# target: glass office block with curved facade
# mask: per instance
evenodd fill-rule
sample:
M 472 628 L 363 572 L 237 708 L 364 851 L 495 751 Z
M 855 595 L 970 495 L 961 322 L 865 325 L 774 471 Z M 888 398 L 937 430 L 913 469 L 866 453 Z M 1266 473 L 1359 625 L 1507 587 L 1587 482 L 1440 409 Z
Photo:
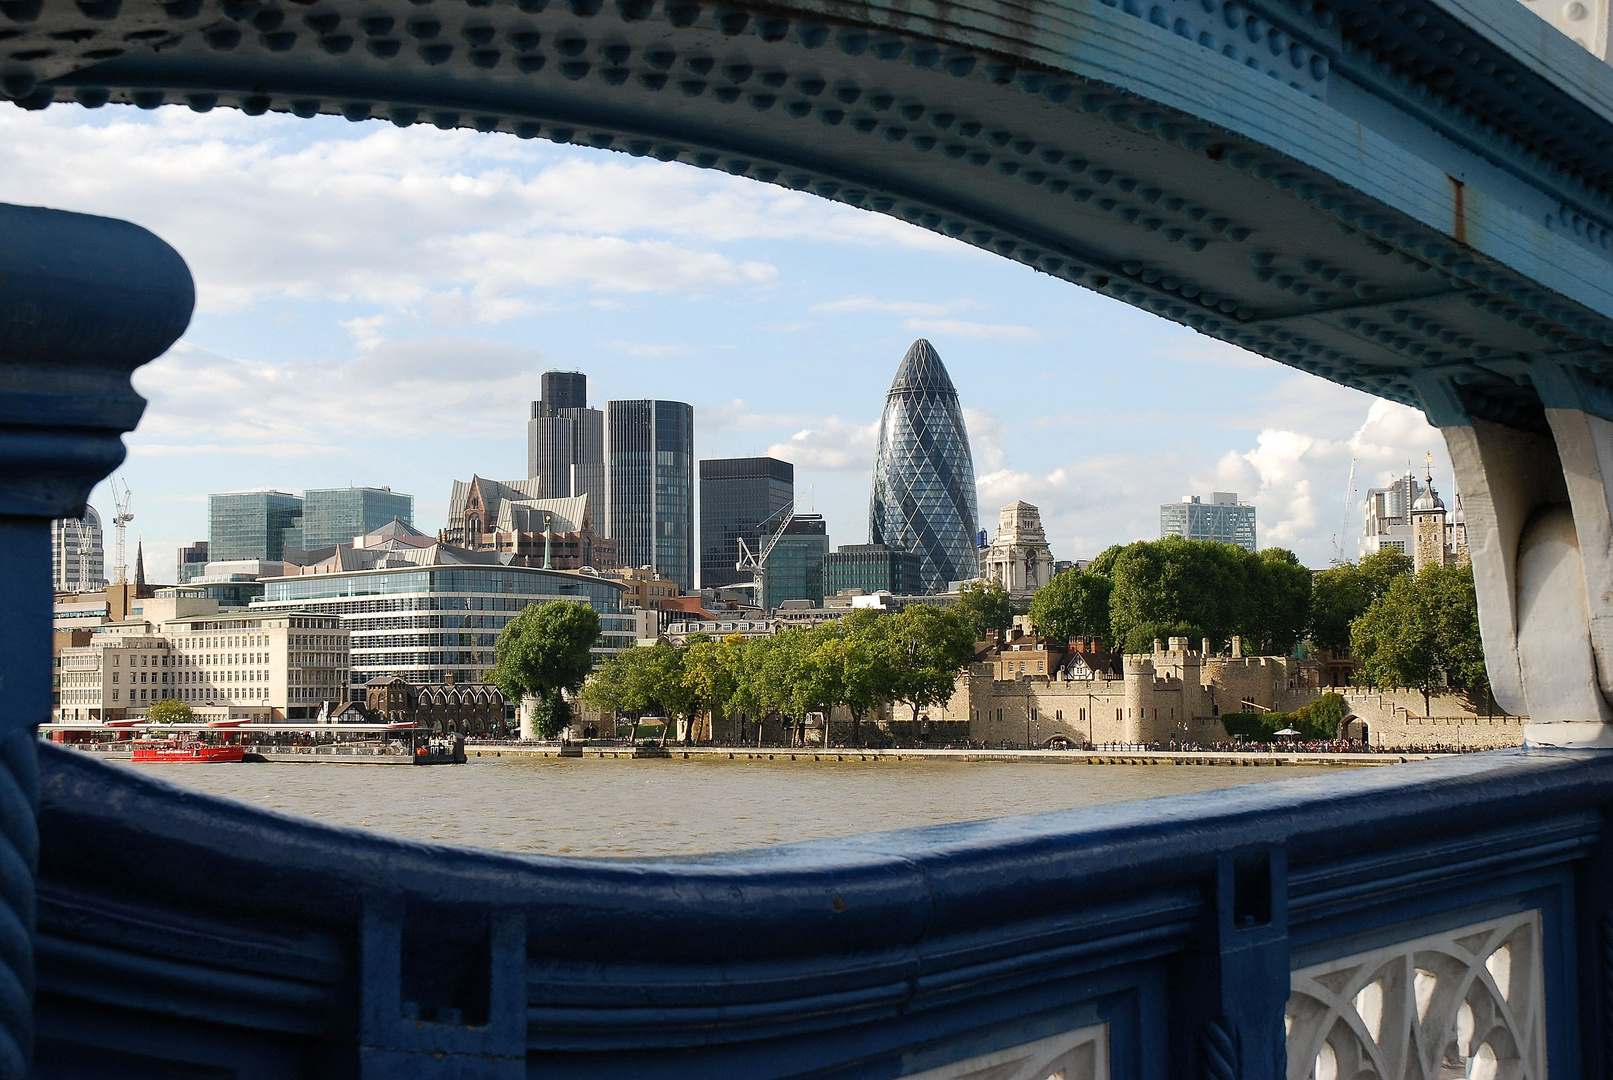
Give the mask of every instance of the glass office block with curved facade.
M 919 556 L 921 582 L 926 592 L 943 592 L 950 583 L 980 576 L 975 541 L 978 518 L 975 479 L 966 428 L 955 388 L 935 349 L 925 339 L 918 339 L 906 353 L 889 390 L 881 422 L 873 474 L 870 520 L 871 542 L 913 552 Z
M 471 566 L 455 564 L 317 574 L 267 580 L 263 598 L 251 604 L 251 611 L 292 610 L 339 616 L 351 635 L 350 700 L 364 700 L 363 687 L 372 678 L 398 675 L 413 683 L 478 682 L 494 665 L 497 633 L 526 606 L 564 598 L 589 603 L 601 616 L 601 633 L 593 651 L 596 661 L 635 645 L 635 619 L 620 608 L 625 584 L 580 574 L 518 566 Z

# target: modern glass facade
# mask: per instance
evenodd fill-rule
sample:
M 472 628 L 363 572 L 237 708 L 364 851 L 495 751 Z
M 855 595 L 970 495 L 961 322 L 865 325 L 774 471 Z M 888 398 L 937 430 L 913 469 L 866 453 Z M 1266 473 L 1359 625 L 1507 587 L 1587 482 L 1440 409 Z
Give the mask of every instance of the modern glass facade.
M 277 561 L 283 560 L 286 545 L 303 548 L 301 525 L 304 501 L 297 495 L 275 491 L 254 491 L 210 495 L 209 556 L 212 561 L 228 561 L 253 559 Z
M 52 522 L 52 569 L 55 592 L 87 592 L 102 589 L 106 585 L 104 541 L 100 516 L 93 506 L 86 506 L 86 514 L 83 518 L 57 519 Z
M 607 406 L 606 496 L 608 534 L 616 541 L 618 562 L 623 567 L 650 567 L 688 591 L 694 587 L 694 496 L 693 407 L 683 402 L 648 400 L 610 401 Z
M 206 565 L 209 560 L 209 544 L 204 540 L 179 548 L 177 554 L 177 583 L 183 584 L 204 574 Z
M 305 491 L 303 497 L 302 544 L 296 546 L 310 551 L 352 542 L 354 538 L 399 520 L 413 526 L 413 496 L 392 492 L 390 488 L 350 487 L 337 489 L 313 489 Z
M 865 593 L 887 592 L 896 595 L 914 595 L 921 591 L 920 562 L 916 553 L 892 548 L 881 544 L 844 545 L 824 559 L 824 591 L 826 596 L 834 596 L 843 591 L 855 590 Z
M 1178 503 L 1162 504 L 1160 508 L 1160 538 L 1175 535 L 1189 539 L 1233 544 L 1251 551 L 1256 550 L 1256 507 L 1239 503 L 1236 492 L 1214 492 L 1211 503 L 1203 503 L 1198 496 L 1188 496 Z
M 472 567 L 453 565 L 301 576 L 267 580 L 263 599 L 254 603 L 252 609 L 288 609 L 340 616 L 351 633 L 351 700 L 363 700 L 363 687 L 371 678 L 398 675 L 413 683 L 442 683 L 450 673 L 459 682 L 477 682 L 494 664 L 494 648 L 499 631 L 518 613 L 531 604 L 566 599 L 586 602 L 601 614 L 602 633 L 595 649 L 596 659 L 634 646 L 636 634 L 633 618 L 620 610 L 621 586 L 603 579 L 526 567 Z
M 918 554 L 922 589 L 930 594 L 944 591 L 951 582 L 971 579 L 980 575 L 975 543 L 978 520 L 976 486 L 968 437 L 956 390 L 935 349 L 921 338 L 907 350 L 888 392 L 880 426 L 873 473 L 870 522 L 871 541 Z
M 769 553 L 765 567 L 765 596 L 762 601 L 768 610 L 788 600 L 807 600 L 821 605 L 824 595 L 824 563 L 829 551 L 829 540 L 824 519 L 819 515 L 798 515 L 793 518 Z M 763 546 L 770 542 L 773 533 L 763 533 Z
M 739 541 L 743 539 L 752 553 L 757 552 L 762 522 L 781 516 L 793 502 L 794 464 L 767 457 L 700 460 L 700 587 L 718 588 L 750 581 L 751 573 L 738 571 Z

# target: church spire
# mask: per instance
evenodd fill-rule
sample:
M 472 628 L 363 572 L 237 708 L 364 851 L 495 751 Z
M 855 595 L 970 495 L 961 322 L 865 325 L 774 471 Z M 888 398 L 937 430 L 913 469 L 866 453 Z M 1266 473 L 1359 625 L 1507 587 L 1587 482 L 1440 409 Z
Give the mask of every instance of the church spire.
M 143 535 L 137 538 L 137 553 L 134 584 L 138 587 L 146 584 L 145 574 L 143 562 Z

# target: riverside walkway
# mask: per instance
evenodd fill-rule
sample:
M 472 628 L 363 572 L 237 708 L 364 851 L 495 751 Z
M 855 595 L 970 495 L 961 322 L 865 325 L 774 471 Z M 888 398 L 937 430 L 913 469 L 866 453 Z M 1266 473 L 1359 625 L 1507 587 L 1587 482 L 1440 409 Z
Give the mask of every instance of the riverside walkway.
M 1197 751 L 1140 749 L 1052 750 L 947 748 L 843 749 L 670 746 L 666 747 L 522 745 L 477 743 L 467 745 L 467 753 L 472 759 L 482 756 L 508 756 L 594 758 L 622 758 L 645 757 L 636 751 L 651 749 L 657 757 L 788 762 L 883 761 L 922 760 L 980 762 L 1032 762 L 1074 765 L 1161 765 L 1262 766 L 1325 765 L 1358 767 L 1397 764 L 1454 755 L 1434 752 L 1367 752 Z

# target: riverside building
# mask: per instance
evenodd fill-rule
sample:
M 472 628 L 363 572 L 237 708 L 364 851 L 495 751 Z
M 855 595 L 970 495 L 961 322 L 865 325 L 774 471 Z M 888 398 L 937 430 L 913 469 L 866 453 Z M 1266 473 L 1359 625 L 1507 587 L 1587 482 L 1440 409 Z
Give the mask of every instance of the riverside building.
M 209 558 L 213 561 L 258 560 L 283 560 L 287 546 L 302 548 L 302 521 L 304 505 L 301 496 L 279 491 L 250 491 L 209 495 Z
M 349 634 L 339 618 L 288 608 L 273 612 L 219 612 L 216 601 L 188 596 L 144 598 L 139 615 L 96 627 L 88 644 L 60 649 L 61 685 L 57 721 L 103 722 L 139 716 L 160 700 L 178 700 L 211 718 L 303 719 L 317 716 L 325 704 L 346 701 L 348 682 Z
M 638 631 L 634 618 L 619 605 L 624 585 L 592 575 L 521 566 L 454 563 L 308 574 L 265 581 L 265 595 L 249 609 L 261 618 L 280 612 L 306 612 L 339 618 L 352 637 L 346 700 L 363 701 L 369 680 L 396 675 L 413 684 L 480 683 L 494 665 L 494 648 L 499 631 L 528 605 L 562 599 L 586 602 L 601 615 L 601 635 L 594 651 L 597 660 L 634 645 Z

